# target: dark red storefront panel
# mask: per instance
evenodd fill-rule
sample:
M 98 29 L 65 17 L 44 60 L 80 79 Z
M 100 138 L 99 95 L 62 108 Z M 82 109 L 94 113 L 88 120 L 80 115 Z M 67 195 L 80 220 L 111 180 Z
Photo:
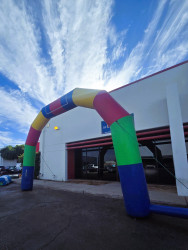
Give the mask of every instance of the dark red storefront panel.
M 75 155 L 74 150 L 69 150 L 67 151 L 68 153 L 68 179 L 74 179 L 75 177 Z

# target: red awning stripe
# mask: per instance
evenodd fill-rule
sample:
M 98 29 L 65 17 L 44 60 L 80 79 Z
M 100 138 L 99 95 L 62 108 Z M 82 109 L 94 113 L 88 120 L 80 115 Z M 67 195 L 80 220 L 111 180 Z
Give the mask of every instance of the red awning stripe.
M 112 142 L 109 142 L 105 143 L 94 144 L 79 146 L 71 147 L 67 147 L 68 150 L 75 149 L 87 148 L 92 147 L 96 147 L 108 145 L 112 145 Z
M 80 142 L 67 144 L 67 148 L 68 150 L 75 149 L 87 148 L 92 147 L 96 147 L 108 145 L 112 145 L 113 144 L 111 138 L 109 137 L 107 138 L 93 140 L 85 141 Z M 169 139 L 171 138 L 169 133 L 167 134 L 152 136 L 138 138 L 138 140 L 139 142 L 149 140 Z M 184 135 L 187 136 L 188 134 L 188 132 L 184 132 Z M 110 142 L 105 142 L 105 141 L 109 141 Z M 95 143 L 98 142 L 100 143 Z M 90 143 L 92 144 L 87 144 Z
M 88 143 L 101 142 L 110 141 L 108 140 L 112 141 L 111 135 L 110 137 L 107 138 L 107 137 L 100 139 L 96 139 L 92 140 L 84 141 L 73 143 L 68 143 L 67 146 L 70 147 L 68 146 L 73 146 L 80 145 Z

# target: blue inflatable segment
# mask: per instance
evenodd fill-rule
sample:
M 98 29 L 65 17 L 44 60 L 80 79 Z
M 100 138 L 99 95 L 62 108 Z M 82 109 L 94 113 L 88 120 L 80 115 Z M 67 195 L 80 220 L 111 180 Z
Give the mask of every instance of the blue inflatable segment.
M 126 210 L 128 214 L 129 215 L 135 217 L 144 217 L 150 214 L 150 201 L 147 186 L 144 172 L 142 163 L 137 163 L 139 164 L 125 165 L 118 166 L 118 168 L 120 179 Z
M 11 177 L 7 175 L 2 175 L 4 176 L 0 176 L 0 186 L 4 186 L 10 184 L 12 182 Z
M 158 214 L 162 214 L 170 216 L 186 218 L 188 218 L 188 208 L 175 207 L 169 206 L 157 205 L 151 204 L 150 207 L 150 211 Z
M 50 110 L 50 105 L 46 105 L 48 106 L 43 107 L 41 111 L 45 118 L 46 117 L 48 119 L 49 119 L 55 116 Z
M 72 97 L 73 91 L 70 92 L 65 95 L 61 97 L 61 104 L 63 108 L 67 111 L 72 109 L 76 107 L 76 106 L 73 101 Z
M 24 191 L 28 190 L 32 190 L 33 189 L 33 185 L 34 171 L 34 167 L 28 166 L 30 167 L 24 166 L 23 165 L 22 174 L 21 189 Z

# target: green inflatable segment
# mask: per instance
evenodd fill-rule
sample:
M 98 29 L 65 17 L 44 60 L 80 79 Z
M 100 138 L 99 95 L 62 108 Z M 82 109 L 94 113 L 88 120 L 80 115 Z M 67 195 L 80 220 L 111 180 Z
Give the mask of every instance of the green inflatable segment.
M 35 162 L 36 150 L 36 146 L 25 145 L 24 154 L 23 166 L 24 166 L 31 167 L 29 166 L 33 167 L 35 166 Z
M 142 160 L 140 155 L 138 142 L 137 139 L 136 132 L 134 126 L 134 119 L 132 115 L 130 115 L 120 119 L 115 122 L 110 126 L 112 137 L 115 152 L 117 163 L 118 166 L 123 165 L 129 165 L 133 164 L 142 163 Z

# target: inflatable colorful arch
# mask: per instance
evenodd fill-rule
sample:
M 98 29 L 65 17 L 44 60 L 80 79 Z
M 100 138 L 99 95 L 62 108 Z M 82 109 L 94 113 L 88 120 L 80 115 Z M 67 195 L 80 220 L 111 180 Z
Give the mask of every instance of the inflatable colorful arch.
M 108 92 L 99 90 L 85 89 L 77 88 L 56 100 L 43 108 L 33 122 L 30 128 L 25 145 L 23 165 L 21 188 L 23 190 L 32 190 L 33 186 L 33 182 L 36 146 L 42 130 L 51 118 L 68 111 L 78 106 L 95 109 L 108 125 L 110 126 L 120 179 L 126 210 L 129 215 L 135 217 L 145 217 L 152 211 L 160 213 L 173 215 L 176 216 L 188 217 L 188 209 L 167 207 L 163 206 L 152 205 L 151 206 L 146 182 L 141 158 L 134 125 L 133 116 L 128 113 L 121 105 L 114 100 Z

